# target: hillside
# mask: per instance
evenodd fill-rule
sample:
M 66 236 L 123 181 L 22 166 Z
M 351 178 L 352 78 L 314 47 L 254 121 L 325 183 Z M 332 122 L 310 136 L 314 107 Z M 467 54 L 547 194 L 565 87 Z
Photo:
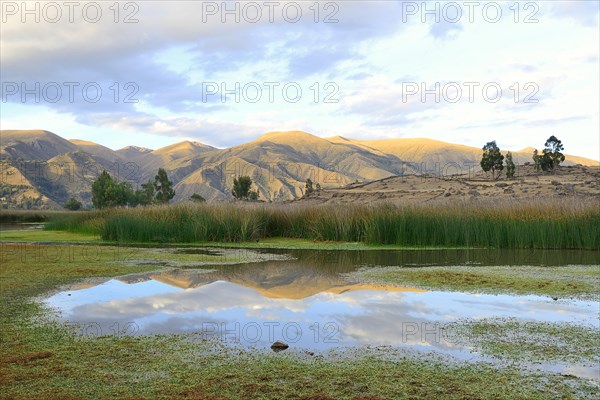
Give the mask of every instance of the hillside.
M 418 204 L 430 202 L 444 202 L 486 200 L 522 200 L 545 199 L 565 196 L 593 201 L 600 201 L 600 167 L 574 166 L 561 166 L 551 174 L 536 172 L 532 166 L 518 166 L 515 177 L 510 180 L 503 174 L 499 180 L 494 180 L 480 172 L 471 174 L 447 176 L 425 175 L 408 175 L 387 178 L 362 184 L 354 184 L 339 188 L 333 188 L 314 193 L 296 201 L 308 204 L 375 204 L 379 203 Z
M 60 154 L 75 151 L 78 149 L 76 145 L 61 137 L 53 133 L 42 130 L 2 130 L 0 133 L 0 158 L 14 160 L 27 160 L 46 161 Z
M 477 167 L 481 157 L 482 150 L 479 148 L 422 138 L 409 138 L 374 140 L 354 140 L 337 136 L 328 139 L 332 142 L 354 144 L 368 150 L 373 150 L 388 154 L 394 155 L 408 163 L 412 163 L 424 173 L 431 170 L 447 167 L 449 169 L 456 165 L 465 167 L 466 173 L 470 164 Z M 522 150 L 512 152 L 514 163 L 519 164 L 524 164 L 532 161 L 533 147 L 528 147 Z M 564 166 L 580 164 L 587 166 L 598 166 L 600 162 L 566 154 Z M 501 150 L 504 155 L 507 150 Z
M 66 140 L 55 134 L 44 130 L 26 131 L 2 130 L 0 134 L 0 156 L 4 170 L 13 172 L 10 179 L 8 173 L 3 173 L 2 191 L 5 207 L 17 207 L 28 198 L 37 198 L 35 207 L 56 207 L 70 197 L 75 197 L 87 206 L 91 206 L 91 181 L 104 169 L 120 180 L 129 181 L 135 189 L 142 183 L 153 179 L 158 168 L 164 168 L 174 184 L 176 193 L 175 201 L 185 201 L 196 192 L 211 202 L 231 199 L 230 191 L 235 176 L 251 175 L 263 201 L 287 201 L 301 198 L 304 194 L 304 186 L 307 178 L 327 189 L 320 195 L 340 193 L 351 188 L 358 194 L 359 187 L 378 192 L 380 197 L 387 198 L 385 189 L 380 182 L 390 182 L 400 176 L 409 179 L 426 174 L 437 176 L 459 175 L 477 172 L 482 149 L 428 139 L 356 140 L 339 136 L 324 139 L 302 131 L 270 132 L 248 143 L 224 149 L 219 149 L 199 142 L 185 141 L 154 150 L 133 145 L 117 150 L 84 140 Z M 567 155 L 564 165 L 598 166 L 598 161 Z M 527 148 L 513 153 L 516 164 L 530 163 L 533 148 Z M 415 182 L 413 186 L 423 187 L 423 182 Z

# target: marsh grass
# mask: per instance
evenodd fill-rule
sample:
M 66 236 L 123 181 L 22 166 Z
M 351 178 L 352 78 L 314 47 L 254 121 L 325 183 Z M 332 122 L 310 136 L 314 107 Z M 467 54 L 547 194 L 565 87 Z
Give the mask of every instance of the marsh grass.
M 237 203 L 193 205 L 189 204 L 129 209 L 116 209 L 52 219 L 46 228 L 81 233 L 97 233 L 105 240 L 124 242 L 190 243 L 195 242 L 242 242 L 274 237 L 281 237 L 327 241 L 359 242 L 384 245 L 417 246 L 521 248 L 600 249 L 600 209 L 597 202 L 565 201 L 507 202 L 480 202 L 395 206 L 337 205 L 306 206 L 291 204 L 285 205 Z
M 73 216 L 73 214 L 79 214 L 84 212 L 77 212 L 53 210 L 26 210 L 4 209 L 0 209 L 0 223 L 32 223 L 45 222 L 52 218 L 57 218 L 61 216 Z

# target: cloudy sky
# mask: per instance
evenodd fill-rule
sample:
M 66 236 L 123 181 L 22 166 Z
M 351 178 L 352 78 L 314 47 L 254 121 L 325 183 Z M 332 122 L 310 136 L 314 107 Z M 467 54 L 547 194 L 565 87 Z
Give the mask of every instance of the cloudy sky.
M 516 150 L 529 146 L 541 147 L 551 133 L 563 140 L 567 153 L 600 159 L 599 1 L 446 2 L 430 1 L 352 1 L 240 2 L 161 1 L 111 2 L 29 2 L 26 10 L 21 2 L 2 1 L 0 37 L 2 94 L 1 129 L 47 129 L 65 137 L 91 140 L 115 149 L 131 144 L 155 148 L 187 139 L 222 147 L 244 143 L 272 130 L 304 130 L 323 137 L 338 135 L 361 139 L 378 138 L 425 137 L 480 147 L 493 138 L 504 148 Z

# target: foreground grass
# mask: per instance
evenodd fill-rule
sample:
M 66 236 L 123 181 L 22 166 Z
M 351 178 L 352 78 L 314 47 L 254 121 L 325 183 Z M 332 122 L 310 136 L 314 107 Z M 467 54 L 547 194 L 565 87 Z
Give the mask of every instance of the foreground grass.
M 535 360 L 541 362 L 585 363 L 596 366 L 600 365 L 600 356 L 597 351 L 600 346 L 600 331 L 596 328 L 565 324 L 541 322 L 525 322 L 514 319 L 486 319 L 482 320 L 468 321 L 459 325 L 460 332 L 464 339 L 482 354 L 502 359 L 508 358 L 512 360 L 521 361 Z
M 363 268 L 347 276 L 352 280 L 411 286 L 427 289 L 483 293 L 506 293 L 524 295 L 529 294 L 546 295 L 556 298 L 576 298 L 588 300 L 599 300 L 598 290 L 600 286 L 600 268 L 597 264 L 588 266 L 567 266 L 555 267 L 521 266 L 517 268 L 506 266 L 479 266 L 469 267 L 461 266 L 439 267 L 377 267 Z
M 94 233 L 109 241 L 158 243 L 249 242 L 275 237 L 323 241 L 358 242 L 375 245 L 398 245 L 408 247 L 481 247 L 516 248 L 600 249 L 600 209 L 597 202 L 570 199 L 562 201 L 512 202 L 499 203 L 477 202 L 433 205 L 381 206 L 314 206 L 261 204 L 179 204 L 170 206 L 109 210 L 63 216 L 52 219 L 46 228 L 81 233 Z
M 595 397 L 598 393 L 598 387 L 579 379 L 529 373 L 525 375 L 515 368 L 498 369 L 482 364 L 450 365 L 429 357 L 418 360 L 413 358 L 386 359 L 367 353 L 360 357 L 322 358 L 296 354 L 239 352 L 233 349 L 222 349 L 192 336 L 117 337 L 109 336 L 97 339 L 78 339 L 65 329 L 47 320 L 45 309 L 33 299 L 62 285 L 96 277 L 106 277 L 147 271 L 156 267 L 133 266 L 122 262 L 123 248 L 104 246 L 99 253 L 97 246 L 45 246 L 3 245 L 1 278 L 2 283 L 0 317 L 0 398 L 42 398 L 47 399 L 102 398 L 263 399 L 393 399 L 438 398 L 455 399 L 572 398 Z M 49 247 L 61 249 L 63 257 L 50 258 L 46 256 Z M 129 249 L 126 254 L 137 256 L 140 249 Z

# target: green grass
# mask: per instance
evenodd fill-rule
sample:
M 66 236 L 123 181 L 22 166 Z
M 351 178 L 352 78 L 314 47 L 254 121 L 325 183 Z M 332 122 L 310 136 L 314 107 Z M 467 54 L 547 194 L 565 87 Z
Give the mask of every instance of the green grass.
M 122 248 L 103 246 L 97 256 L 92 258 L 81 256 L 98 251 L 98 246 L 65 246 L 17 245 L 4 245 L 2 255 L 0 310 L 0 398 L 13 399 L 37 398 L 52 399 L 177 399 L 387 399 L 501 399 L 596 398 L 598 387 L 582 379 L 537 373 L 523 372 L 516 368 L 498 368 L 483 364 L 454 365 L 426 355 L 419 359 L 407 356 L 390 359 L 381 354 L 366 351 L 357 355 L 326 358 L 290 353 L 241 352 L 234 349 L 226 349 L 191 336 L 168 335 L 147 337 L 126 337 L 108 336 L 96 339 L 77 338 L 68 330 L 48 319 L 46 311 L 34 298 L 52 291 L 62 285 L 96 277 L 109 277 L 146 271 L 155 267 L 132 266 L 122 262 Z M 49 258 L 46 252 L 58 250 L 66 256 Z M 142 256 L 144 249 L 128 249 Z
M 572 266 L 550 267 L 524 266 L 517 268 L 506 266 L 475 266 L 471 267 L 459 266 L 431 267 L 379 267 L 363 268 L 347 276 L 351 280 L 411 286 L 427 289 L 482 293 L 506 293 L 523 295 L 528 294 L 546 295 L 558 298 L 577 298 L 591 300 L 599 300 L 598 289 L 600 285 L 600 268 L 597 264 L 588 266 Z
M 63 230 L 79 233 L 95 233 L 109 241 L 146 243 L 251 242 L 277 237 L 318 241 L 357 242 L 373 245 L 394 245 L 406 247 L 476 247 L 566 249 L 600 249 L 600 209 L 597 203 L 567 200 L 558 202 L 504 203 L 459 203 L 451 205 L 370 206 L 323 206 L 228 204 L 177 205 L 157 207 L 109 210 L 52 219 L 46 229 Z
M 36 230 L 0 231 L 0 242 L 54 242 L 58 243 L 62 242 L 79 243 L 98 243 L 103 242 L 99 235 L 62 231 Z

